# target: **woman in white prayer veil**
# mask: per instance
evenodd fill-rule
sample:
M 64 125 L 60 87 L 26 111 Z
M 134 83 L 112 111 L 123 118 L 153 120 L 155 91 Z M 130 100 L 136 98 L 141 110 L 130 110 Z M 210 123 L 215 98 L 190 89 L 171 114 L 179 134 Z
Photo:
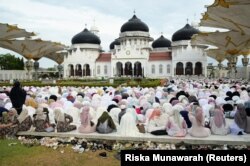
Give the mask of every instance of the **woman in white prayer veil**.
M 104 107 L 98 107 L 95 112 L 96 112 L 94 116 L 93 113 L 92 114 L 90 110 L 91 117 L 93 114 L 93 120 L 92 120 L 96 125 L 99 118 L 103 113 L 103 112 L 107 112 L 107 109 Z
M 133 137 L 140 136 L 141 134 L 138 129 L 136 125 L 137 125 L 135 117 L 131 111 L 127 111 L 122 117 L 121 119 L 120 126 L 119 131 L 118 129 L 118 134 L 122 136 L 129 136 Z
M 47 108 L 49 112 L 48 111 L 49 120 L 50 124 L 55 124 L 55 119 L 54 110 L 48 107 L 44 107 L 42 108 Z M 61 109 L 60 107 L 56 107 L 56 108 L 60 108 Z
M 241 92 L 240 95 L 240 99 L 244 100 L 245 102 L 249 100 L 249 96 L 247 91 L 245 90 Z
M 73 103 L 67 100 L 68 101 L 64 101 L 63 108 L 64 110 L 68 110 L 66 109 L 73 107 Z
M 108 104 L 109 106 L 112 100 L 112 98 L 108 95 L 110 94 L 105 93 L 101 98 L 101 104 L 99 104 L 103 107 L 108 107 Z
M 96 111 L 97 107 L 101 106 L 101 96 L 98 94 L 94 94 L 92 98 L 91 105 Z
M 36 109 L 30 106 L 27 106 L 23 105 L 23 109 L 27 109 L 28 111 L 28 113 L 32 120 L 33 122 L 33 115 L 35 114 L 36 110 Z
M 81 121 L 80 123 L 80 109 L 79 109 L 75 107 L 71 107 L 69 108 L 64 112 L 70 115 L 71 117 L 72 115 L 73 121 L 72 123 L 76 125 L 80 125 Z
M 210 113 L 214 111 L 215 107 L 213 105 L 209 104 L 203 104 L 205 105 L 201 105 L 203 111 L 203 115 L 205 120 L 205 122 L 210 121 Z
M 74 125 L 69 124 L 74 121 L 73 120 L 72 116 L 68 115 L 70 114 L 63 113 L 61 108 L 56 108 L 54 111 L 56 123 L 57 123 L 57 132 L 66 132 L 71 131 L 76 129 L 76 126 Z
M 18 131 L 27 131 L 31 128 L 33 121 L 32 123 L 32 119 L 31 117 L 28 113 L 28 111 L 27 107 L 23 106 L 23 110 L 22 111 L 18 117 L 17 119 L 19 123 L 18 124 Z
M 109 114 L 113 120 L 116 126 L 117 130 L 119 129 L 119 114 L 121 111 L 121 109 L 119 108 L 112 108 L 109 113 Z

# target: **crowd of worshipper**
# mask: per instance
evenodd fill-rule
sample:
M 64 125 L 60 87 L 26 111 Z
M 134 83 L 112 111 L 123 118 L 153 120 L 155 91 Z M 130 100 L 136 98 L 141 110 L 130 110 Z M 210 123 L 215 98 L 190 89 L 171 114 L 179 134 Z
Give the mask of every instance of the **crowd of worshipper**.
M 0 137 L 13 136 L 20 131 L 49 132 L 67 132 L 74 131 L 85 134 L 97 132 L 102 134 L 115 133 L 121 136 L 128 136 L 138 137 L 145 133 L 150 133 L 153 135 L 164 135 L 174 137 L 184 137 L 187 135 L 194 137 L 208 137 L 211 135 L 244 135 L 250 132 L 250 85 L 246 82 L 234 80 L 210 80 L 205 78 L 196 80 L 188 79 L 174 79 L 161 86 L 148 88 L 123 86 L 115 87 L 63 87 L 56 86 L 52 87 L 48 86 L 41 87 L 27 86 L 22 87 L 20 82 L 16 81 L 12 87 L 2 87 L 0 95 Z

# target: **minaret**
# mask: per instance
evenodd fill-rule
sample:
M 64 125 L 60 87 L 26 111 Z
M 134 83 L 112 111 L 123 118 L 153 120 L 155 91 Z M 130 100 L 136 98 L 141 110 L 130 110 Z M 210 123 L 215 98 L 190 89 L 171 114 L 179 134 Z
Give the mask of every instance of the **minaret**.
M 93 24 L 90 29 L 90 32 L 94 33 L 96 36 L 100 37 L 99 34 L 99 29 L 96 27 L 95 22 L 95 18 L 93 21 Z

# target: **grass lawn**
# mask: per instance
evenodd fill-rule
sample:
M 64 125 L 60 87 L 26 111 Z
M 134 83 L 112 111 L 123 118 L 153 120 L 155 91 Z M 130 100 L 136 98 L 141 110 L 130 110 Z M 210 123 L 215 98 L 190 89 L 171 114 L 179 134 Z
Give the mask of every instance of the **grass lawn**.
M 72 146 L 70 145 L 67 147 L 60 147 L 55 150 L 51 148 L 48 148 L 44 146 L 39 146 L 27 147 L 23 145 L 17 140 L 6 140 L 0 139 L 0 166 L 50 166 L 48 165 L 55 166 L 81 166 L 85 165 L 92 166 L 115 166 L 120 165 L 120 161 L 114 158 L 115 152 L 107 152 L 108 158 L 102 158 L 97 155 L 104 150 L 100 150 L 95 152 L 90 151 L 88 152 L 84 152 L 81 154 L 73 152 Z M 18 143 L 15 145 L 9 146 L 10 143 Z M 64 153 L 60 153 L 63 149 Z

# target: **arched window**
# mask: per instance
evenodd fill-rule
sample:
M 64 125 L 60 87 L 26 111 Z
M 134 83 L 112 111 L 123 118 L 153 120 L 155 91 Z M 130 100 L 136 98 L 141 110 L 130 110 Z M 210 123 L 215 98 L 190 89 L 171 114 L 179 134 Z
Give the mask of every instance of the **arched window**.
M 159 66 L 159 74 L 162 74 L 163 72 L 163 65 L 161 63 Z
M 183 75 L 184 73 L 183 63 L 182 62 L 178 62 L 176 65 L 176 75 Z
M 100 66 L 98 64 L 97 69 L 97 73 L 99 76 L 100 72 Z
M 202 63 L 201 62 L 197 62 L 196 64 L 195 62 L 195 75 L 201 75 L 202 73 Z
M 167 73 L 170 74 L 171 68 L 170 64 L 168 64 L 167 67 Z
M 108 73 L 108 68 L 106 64 L 104 67 L 104 74 L 107 75 Z
M 154 74 L 155 74 L 155 65 L 152 65 L 151 68 L 151 73 Z

